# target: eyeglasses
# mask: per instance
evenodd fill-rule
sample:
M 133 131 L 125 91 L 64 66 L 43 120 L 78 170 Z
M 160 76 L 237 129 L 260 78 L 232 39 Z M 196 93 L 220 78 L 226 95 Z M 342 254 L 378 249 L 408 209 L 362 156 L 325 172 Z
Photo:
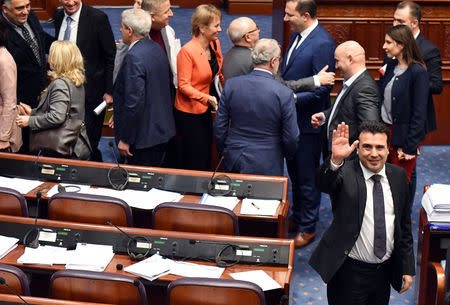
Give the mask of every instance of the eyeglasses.
M 255 32 L 260 30 L 259 26 L 257 25 L 256 24 L 256 29 L 250 31 L 244 34 L 241 38 L 242 39 L 247 35 Z

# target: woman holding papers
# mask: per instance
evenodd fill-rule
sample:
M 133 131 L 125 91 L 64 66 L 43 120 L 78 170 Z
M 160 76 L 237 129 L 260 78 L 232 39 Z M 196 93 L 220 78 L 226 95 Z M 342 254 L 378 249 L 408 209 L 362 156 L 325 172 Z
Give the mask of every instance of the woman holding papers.
M 177 56 L 178 84 L 175 101 L 175 122 L 182 141 L 183 156 L 182 167 L 186 169 L 201 170 L 210 170 L 211 164 L 212 126 L 211 109 L 217 110 L 218 102 L 213 83 L 217 75 L 223 85 L 223 77 L 221 70 L 223 60 L 218 36 L 221 31 L 220 23 L 222 17 L 220 11 L 212 5 L 205 4 L 197 7 L 192 17 L 192 26 L 191 31 L 194 37 L 188 43 L 183 46 Z
M 85 81 L 83 58 L 79 49 L 74 43 L 66 40 L 52 42 L 50 49 L 48 60 L 50 68 L 48 75 L 52 81 L 47 88 L 42 94 L 37 108 L 33 109 L 28 105 L 21 103 L 21 115 L 17 117 L 16 122 L 19 127 L 30 127 L 31 131 L 36 132 L 43 130 L 60 127 L 66 121 L 68 111 L 71 118 L 84 121 L 85 115 L 85 94 L 83 85 Z M 74 153 L 72 157 L 80 159 L 89 160 L 91 153 L 91 149 L 84 124 L 83 123 L 78 139 L 74 145 Z

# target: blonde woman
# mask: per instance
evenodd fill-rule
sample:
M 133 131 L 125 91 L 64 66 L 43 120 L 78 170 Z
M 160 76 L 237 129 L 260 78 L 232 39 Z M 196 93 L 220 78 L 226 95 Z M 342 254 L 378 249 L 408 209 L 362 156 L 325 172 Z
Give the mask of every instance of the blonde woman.
M 36 131 L 57 127 L 64 123 L 70 100 L 70 116 L 75 119 L 85 120 L 85 92 L 83 84 L 85 81 L 83 58 L 80 51 L 76 45 L 69 41 L 56 41 L 51 44 L 48 60 L 50 68 L 48 75 L 52 81 L 41 96 L 37 108 L 33 109 L 28 105 L 21 104 L 21 114 L 17 118 L 17 124 L 21 127 L 25 127 L 29 126 L 31 130 Z M 87 136 L 85 126 L 83 126 L 79 137 L 74 149 L 74 158 L 88 160 L 91 154 L 91 148 Z

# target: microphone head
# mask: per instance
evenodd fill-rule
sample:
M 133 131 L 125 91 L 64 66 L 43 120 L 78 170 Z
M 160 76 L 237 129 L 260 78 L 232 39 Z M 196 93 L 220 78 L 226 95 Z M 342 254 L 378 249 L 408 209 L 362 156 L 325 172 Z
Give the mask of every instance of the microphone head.
M 117 270 L 122 270 L 123 269 L 123 265 L 121 264 L 117 264 L 116 267 Z
M 1 285 L 5 285 L 6 284 L 6 280 L 2 277 L 0 277 L 0 283 Z
M 36 196 L 37 199 L 40 199 L 42 196 L 42 192 L 41 191 L 37 191 Z
M 109 141 L 108 144 L 110 147 L 114 147 L 114 143 L 111 141 Z
M 137 279 L 134 279 L 133 284 L 134 286 L 139 287 L 140 283 L 141 282 Z
M 58 193 L 66 192 L 65 191 L 65 187 L 60 184 L 59 183 L 57 187 Z

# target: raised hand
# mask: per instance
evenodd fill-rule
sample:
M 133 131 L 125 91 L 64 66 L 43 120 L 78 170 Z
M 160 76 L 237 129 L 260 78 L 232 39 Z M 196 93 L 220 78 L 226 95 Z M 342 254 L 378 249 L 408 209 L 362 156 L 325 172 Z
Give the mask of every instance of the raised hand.
M 335 77 L 335 73 L 333 72 L 326 72 L 328 68 L 328 65 L 326 65 L 317 75 L 319 79 L 320 85 L 334 85 Z
M 338 125 L 336 130 L 333 130 L 332 147 L 332 153 L 331 160 L 334 164 L 338 165 L 342 164 L 343 160 L 349 156 L 350 156 L 357 146 L 359 142 L 358 140 L 354 141 L 351 146 L 349 143 L 349 126 L 343 122 Z

